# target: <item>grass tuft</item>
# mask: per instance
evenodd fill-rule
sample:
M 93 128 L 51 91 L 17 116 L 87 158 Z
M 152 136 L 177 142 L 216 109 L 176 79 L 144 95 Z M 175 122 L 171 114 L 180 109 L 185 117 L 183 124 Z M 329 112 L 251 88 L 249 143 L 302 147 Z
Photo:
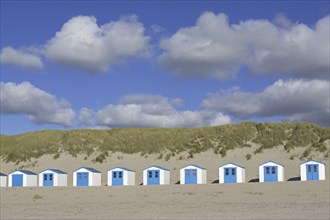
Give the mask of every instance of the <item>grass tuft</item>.
M 43 199 L 44 198 L 40 195 L 37 194 L 33 196 L 33 201 L 35 201 Z

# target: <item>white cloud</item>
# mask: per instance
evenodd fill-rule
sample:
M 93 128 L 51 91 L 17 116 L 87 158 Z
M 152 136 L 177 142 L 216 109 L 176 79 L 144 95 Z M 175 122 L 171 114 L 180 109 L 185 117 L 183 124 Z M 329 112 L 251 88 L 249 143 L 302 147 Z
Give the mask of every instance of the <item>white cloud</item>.
M 253 54 L 248 57 L 247 65 L 252 73 L 257 74 L 277 74 L 288 75 L 299 78 L 327 78 L 329 74 L 330 63 L 329 61 L 330 57 L 329 53 L 330 43 L 329 38 L 330 26 L 330 17 L 321 18 L 316 24 L 314 28 L 311 28 L 304 24 L 296 24 L 292 25 L 288 28 L 278 29 L 273 27 L 273 31 L 269 31 L 263 26 L 273 26 L 273 24 L 268 23 L 258 24 L 258 21 L 251 21 L 240 25 L 240 28 L 246 32 L 245 38 L 252 38 L 251 43 L 253 50 Z M 253 42 L 254 37 L 256 34 L 262 37 L 267 38 L 264 42 L 259 39 Z M 253 28 L 258 27 L 258 29 Z
M 170 100 L 164 97 L 155 95 L 150 95 L 137 94 L 126 96 L 120 99 L 120 103 L 116 105 L 111 104 L 96 112 L 96 126 L 121 127 L 186 127 L 209 126 L 220 125 L 230 123 L 230 118 L 220 113 L 212 111 L 179 111 L 174 108 L 173 100 L 176 103 L 176 99 Z
M 31 53 L 27 50 L 17 50 L 11 47 L 6 47 L 1 50 L 0 61 L 1 59 L 1 64 L 6 64 L 15 66 L 19 66 L 25 68 L 35 70 L 39 69 L 43 69 L 43 64 L 40 57 L 36 55 Z
M 221 111 L 237 118 L 244 119 L 254 116 L 260 117 L 269 116 L 278 116 L 283 117 L 290 121 L 305 121 L 318 122 L 323 121 L 327 122 L 329 119 L 330 98 L 329 93 L 330 89 L 328 80 L 301 80 L 286 80 L 288 81 L 279 80 L 272 85 L 265 88 L 265 90 L 259 93 L 243 92 L 237 89 L 233 90 L 218 92 L 220 93 L 210 94 L 208 98 L 202 102 L 203 109 L 214 111 Z
M 175 98 L 171 100 L 171 104 L 176 107 L 180 107 L 184 106 L 184 100 L 179 98 Z
M 293 26 L 295 24 L 292 21 L 288 19 L 286 15 L 282 13 L 278 13 L 275 18 L 274 20 L 274 24 L 276 24 L 280 26 L 281 27 L 285 28 L 289 28 Z
M 194 27 L 184 28 L 176 32 L 172 37 L 162 40 L 160 47 L 165 51 L 159 58 L 160 63 L 175 72 L 182 75 L 211 75 L 218 78 L 225 79 L 233 76 L 236 71 L 237 71 L 247 55 L 247 51 L 242 42 L 243 39 L 229 26 L 227 16 L 223 14 L 216 15 L 210 12 L 208 12 L 201 15 Z
M 17 84 L 11 82 L 5 83 L 1 82 L 0 87 L 0 94 L 1 114 L 23 114 L 28 116 L 30 120 L 36 123 L 41 124 L 48 123 L 61 125 L 66 126 L 72 126 L 74 122 L 75 114 L 74 110 L 71 107 L 69 102 L 65 100 L 57 100 L 56 97 L 34 86 L 28 82 L 24 82 Z
M 157 95 L 138 94 L 134 94 L 132 95 L 127 95 L 123 97 L 119 100 L 119 103 L 123 105 L 133 105 L 138 106 L 140 107 L 142 112 L 147 114 L 150 115 L 166 115 L 171 114 L 174 110 L 172 106 L 170 104 L 168 99 L 164 97 Z
M 166 32 L 166 29 L 158 25 L 151 25 L 151 30 L 155 33 L 157 34 L 161 33 Z
M 92 16 L 76 16 L 67 21 L 51 40 L 45 45 L 45 55 L 50 59 L 67 66 L 81 68 L 94 73 L 106 72 L 112 65 L 121 62 L 123 59 L 134 56 L 144 56 L 148 55 L 149 45 L 149 37 L 144 35 L 145 28 L 144 28 L 143 24 L 139 23 L 136 16 L 133 15 L 129 17 L 123 17 L 117 21 L 113 21 L 100 26 L 96 22 L 96 18 Z
M 94 118 L 93 120 L 94 113 L 92 109 L 84 108 L 82 108 L 79 113 L 79 121 L 81 125 L 86 126 L 93 126 L 94 124 Z
M 284 118 L 284 120 L 292 122 L 310 122 L 325 126 L 330 127 L 330 109 L 326 109 L 328 110 L 318 110 L 311 112 L 303 114 L 295 114 L 291 116 Z
M 250 20 L 242 21 L 237 24 L 229 24 L 227 16 L 223 14 L 215 14 L 211 12 L 205 12 L 198 19 L 195 26 L 186 28 L 179 29 L 173 36 L 163 39 L 160 46 L 164 51 L 159 58 L 159 62 L 166 67 L 178 74 L 183 75 L 193 75 L 212 76 L 220 79 L 233 78 L 240 68 L 247 66 L 251 73 L 256 74 L 272 74 L 289 75 L 299 78 L 324 78 L 328 76 L 330 67 L 329 60 L 329 49 L 330 45 L 329 38 L 329 16 L 320 19 L 313 28 L 298 23 L 294 24 L 287 19 L 284 15 L 278 15 L 274 22 L 280 26 L 278 26 L 267 20 Z

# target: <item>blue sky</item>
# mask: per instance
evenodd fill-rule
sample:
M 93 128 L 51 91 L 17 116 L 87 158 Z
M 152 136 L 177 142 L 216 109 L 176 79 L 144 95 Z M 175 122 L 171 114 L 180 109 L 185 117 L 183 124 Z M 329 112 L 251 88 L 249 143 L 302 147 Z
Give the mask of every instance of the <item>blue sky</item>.
M 307 121 L 325 126 L 329 126 L 329 1 L 121 1 L 1 1 L 1 134 L 13 134 L 44 129 L 102 128 L 127 127 L 188 127 L 220 125 L 248 120 L 259 121 Z

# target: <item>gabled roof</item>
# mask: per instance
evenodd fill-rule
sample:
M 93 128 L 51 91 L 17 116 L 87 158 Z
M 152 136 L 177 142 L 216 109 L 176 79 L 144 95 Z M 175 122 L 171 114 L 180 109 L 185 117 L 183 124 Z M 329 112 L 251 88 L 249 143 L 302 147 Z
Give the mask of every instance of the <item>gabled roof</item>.
M 150 167 L 143 169 L 146 170 L 147 170 L 153 167 L 155 167 L 162 170 L 171 171 L 168 169 L 164 168 L 160 166 L 150 166 Z
M 27 175 L 37 175 L 37 174 L 31 171 L 27 170 L 17 170 L 10 173 L 11 174 L 17 171 L 21 172 Z
M 206 170 L 206 168 L 201 167 L 197 165 L 192 164 L 188 164 L 190 165 L 187 165 L 181 168 L 182 169 L 183 169 L 189 166 L 193 166 L 200 169 Z
M 325 163 L 319 161 L 313 160 L 310 160 L 300 163 L 300 165 L 310 162 L 314 162 L 326 165 Z
M 126 171 L 135 172 L 134 170 L 130 170 L 130 169 L 118 166 L 113 168 L 107 171 L 110 171 L 116 169 L 121 169 Z
M 243 167 L 231 162 L 229 162 L 219 167 L 220 168 L 230 164 L 235 166 L 238 167 L 245 169 L 245 167 Z
M 261 166 L 267 163 L 271 163 L 270 162 L 278 165 L 284 167 L 283 165 L 275 162 L 271 160 L 269 161 L 261 164 L 258 166 Z
M 8 176 L 2 173 L 0 173 L 0 176 Z
M 81 169 L 85 169 L 91 172 L 96 173 L 101 173 L 101 172 L 93 168 L 87 167 L 80 167 L 80 168 L 74 171 L 75 172 Z
M 42 173 L 46 171 L 51 171 L 55 173 L 62 174 L 68 174 L 60 170 L 56 169 L 47 169 L 41 172 Z

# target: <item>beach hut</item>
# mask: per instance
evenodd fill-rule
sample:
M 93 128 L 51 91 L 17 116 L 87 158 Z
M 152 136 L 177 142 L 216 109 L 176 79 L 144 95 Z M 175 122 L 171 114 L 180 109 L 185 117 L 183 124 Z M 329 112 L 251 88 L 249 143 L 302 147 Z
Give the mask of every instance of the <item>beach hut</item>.
M 152 166 L 143 170 L 143 185 L 161 185 L 170 184 L 170 172 L 168 169 L 158 166 Z
M 57 169 L 49 169 L 45 170 L 40 173 L 39 174 L 39 186 L 67 186 L 67 173 Z
M 180 184 L 206 184 L 207 169 L 206 171 L 206 169 L 196 165 L 192 165 L 192 164 L 181 168 L 180 171 Z
M 219 167 L 219 183 L 244 183 L 245 181 L 245 168 L 230 162 L 224 165 Z
M 111 169 L 108 171 L 108 181 L 107 179 L 108 186 L 129 185 L 135 185 L 135 171 L 126 168 L 120 167 L 116 167 Z
M 7 175 L 6 175 L 2 173 L 0 173 L 0 187 L 6 187 L 7 185 Z
M 101 172 L 93 168 L 87 167 L 82 167 L 73 172 L 73 186 L 101 186 Z
M 309 160 L 305 162 L 300 164 L 300 167 L 301 181 L 320 180 L 325 180 L 325 164 L 321 162 L 313 160 Z
M 38 185 L 37 178 L 38 180 L 38 175 L 28 170 L 16 170 L 8 175 L 8 186 L 11 187 L 29 187 L 36 186 Z
M 276 163 L 272 161 L 270 161 L 259 165 L 259 182 L 279 182 L 284 181 L 284 166 L 280 164 Z

